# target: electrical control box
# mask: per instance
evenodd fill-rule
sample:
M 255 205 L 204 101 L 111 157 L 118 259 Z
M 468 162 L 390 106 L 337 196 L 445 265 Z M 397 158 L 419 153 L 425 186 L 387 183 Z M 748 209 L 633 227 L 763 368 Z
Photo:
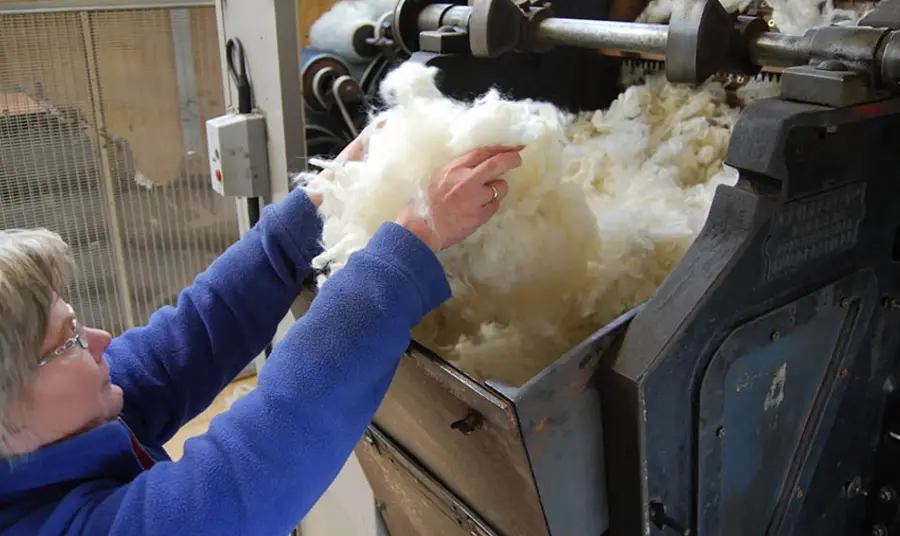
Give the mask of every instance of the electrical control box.
M 211 119 L 206 122 L 211 183 L 213 190 L 224 196 L 247 197 L 267 197 L 269 186 L 268 152 L 264 117 L 259 114 L 228 114 Z

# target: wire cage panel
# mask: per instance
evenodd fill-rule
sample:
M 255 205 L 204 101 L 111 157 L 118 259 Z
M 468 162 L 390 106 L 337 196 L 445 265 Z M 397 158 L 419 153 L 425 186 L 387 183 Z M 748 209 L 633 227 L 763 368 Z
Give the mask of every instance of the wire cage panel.
M 198 1 L 203 6 L 167 8 L 64 10 L 20 13 L 0 12 L 0 224 L 5 228 L 45 227 L 61 234 L 70 244 L 78 272 L 69 292 L 84 324 L 102 327 L 116 334 L 147 321 L 154 310 L 176 301 L 178 293 L 219 254 L 240 237 L 234 202 L 211 191 L 206 160 L 205 120 L 224 112 L 215 8 Z

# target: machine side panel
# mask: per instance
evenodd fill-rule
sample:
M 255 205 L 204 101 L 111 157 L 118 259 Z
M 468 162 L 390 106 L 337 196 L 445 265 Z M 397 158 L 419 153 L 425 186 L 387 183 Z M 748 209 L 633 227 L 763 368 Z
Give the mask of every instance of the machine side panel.
M 732 138 L 727 161 L 741 169 L 741 180 L 735 189 L 719 190 L 706 226 L 681 263 L 631 325 L 612 372 L 621 386 L 604 397 L 640 397 L 622 405 L 636 413 L 627 419 L 640 425 L 638 433 L 606 427 L 608 453 L 636 452 L 636 458 L 611 459 L 610 472 L 620 466 L 639 469 L 638 475 L 622 473 L 620 478 L 636 480 L 627 489 L 641 489 L 624 500 L 623 521 L 642 515 L 642 526 L 616 524 L 615 494 L 610 495 L 611 525 L 628 533 L 663 534 L 680 525 L 704 536 L 736 536 L 734 532 L 699 531 L 703 512 L 722 508 L 720 495 L 707 494 L 697 503 L 698 492 L 710 475 L 699 475 L 700 451 L 697 428 L 708 425 L 699 412 L 702 380 L 716 351 L 733 329 L 820 289 L 837 284 L 830 307 L 859 308 L 859 319 L 848 339 L 848 380 L 821 386 L 799 441 L 792 457 L 787 480 L 799 486 L 785 486 L 765 532 L 743 532 L 771 536 L 806 533 L 807 526 L 794 525 L 796 516 L 809 517 L 814 496 L 818 516 L 827 511 L 832 522 L 820 526 L 816 536 L 845 533 L 841 521 L 856 516 L 856 504 L 842 500 L 843 479 L 854 472 L 865 477 L 872 453 L 862 445 L 874 441 L 877 427 L 869 421 L 883 403 L 884 368 L 875 376 L 859 364 L 871 361 L 872 344 L 882 335 L 875 329 L 890 330 L 900 326 L 878 324 L 879 316 L 871 312 L 884 288 L 894 288 L 900 275 L 898 241 L 900 186 L 896 179 L 900 153 L 891 148 L 900 142 L 900 99 L 855 108 L 818 110 L 806 105 L 783 101 L 761 102 L 745 110 Z M 817 334 L 798 341 L 799 352 L 821 352 L 819 337 L 837 341 L 824 319 Z M 830 430 L 852 422 L 855 437 Z M 765 151 L 756 146 L 756 138 L 770 140 Z M 841 173 L 837 175 L 822 169 L 822 161 Z M 762 516 L 772 507 L 769 503 L 757 512 Z M 840 390 L 853 388 L 853 395 L 842 395 Z M 842 453 L 850 456 L 836 469 Z M 845 153 L 837 147 L 859 148 Z
M 365 436 L 355 450 L 363 470 L 372 486 L 376 502 L 391 536 L 497 536 L 486 524 L 447 490 L 433 479 L 374 426 L 370 426 Z
M 473 509 L 500 533 L 519 536 L 543 536 L 547 534 L 546 524 L 520 431 L 518 418 L 511 402 L 490 391 L 415 343 L 402 359 L 389 390 L 373 422 L 447 488 Z
M 623 315 L 574 348 L 523 386 L 514 399 L 523 437 L 551 535 L 601 534 L 608 529 L 606 466 L 603 451 L 603 423 L 600 395 L 594 376 L 604 360 L 604 355 L 620 338 L 629 322 L 638 313 L 639 307 Z
M 679 401 L 689 394 L 691 366 L 673 370 L 658 389 L 660 398 L 669 398 L 669 404 L 654 410 L 654 416 L 645 410 L 642 382 L 647 371 L 653 366 L 660 348 L 680 329 L 694 320 L 692 310 L 695 304 L 711 291 L 739 254 L 748 247 L 747 236 L 772 209 L 774 203 L 761 200 L 755 194 L 735 188 L 719 187 L 705 226 L 701 234 L 652 299 L 631 323 L 611 371 L 603 376 L 603 406 L 620 408 L 613 414 L 605 413 L 605 449 L 609 466 L 608 486 L 618 488 L 609 497 L 612 533 L 638 534 L 641 526 L 650 526 L 648 501 L 657 501 L 673 509 L 669 497 L 647 495 L 646 477 L 647 471 L 661 471 L 665 478 L 681 481 L 691 479 L 691 466 L 684 462 L 662 467 L 652 467 L 661 461 L 659 455 L 679 457 L 685 454 L 680 446 L 673 451 L 673 437 L 688 431 L 686 417 L 670 415 L 679 410 Z M 666 423 L 659 436 L 645 437 L 648 420 L 656 418 Z M 702 322 L 713 329 L 724 319 L 706 316 Z M 683 520 L 689 513 L 675 510 L 671 514 Z
M 795 494 L 798 469 L 806 460 L 815 461 L 820 453 L 822 428 L 830 429 L 835 416 L 822 411 L 834 400 L 840 401 L 842 392 L 834 390 L 835 382 L 847 380 L 847 345 L 860 311 L 859 302 L 835 302 L 834 297 L 842 289 L 831 286 L 747 323 L 732 332 L 712 358 L 701 385 L 698 426 L 699 463 L 699 490 L 697 502 L 700 506 L 701 534 L 764 535 L 783 496 Z
M 831 381 L 831 385 L 822 385 L 820 396 L 823 400 L 817 404 L 818 419 L 807 425 L 801 445 L 792 464 L 790 485 L 783 492 L 767 534 L 774 536 L 845 534 L 853 533 L 862 528 L 865 502 L 849 492 L 855 480 L 864 486 L 873 456 L 884 399 L 883 384 L 886 370 L 883 364 L 873 362 L 873 343 L 880 338 L 879 329 L 887 326 L 881 322 L 883 288 L 872 270 L 859 274 L 869 279 L 857 283 L 851 298 L 842 300 L 849 313 L 836 342 L 835 357 L 842 358 L 826 379 Z M 888 362 L 896 361 L 896 352 L 892 352 Z M 855 311 L 856 318 L 849 316 Z

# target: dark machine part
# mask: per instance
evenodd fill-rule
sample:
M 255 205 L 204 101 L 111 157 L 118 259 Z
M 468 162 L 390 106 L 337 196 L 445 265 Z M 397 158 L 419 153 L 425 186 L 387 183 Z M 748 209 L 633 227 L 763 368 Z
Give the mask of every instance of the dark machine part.
M 604 420 L 608 477 L 612 534 L 690 534 L 740 536 L 895 534 L 896 504 L 887 513 L 867 504 L 866 496 L 898 489 L 896 447 L 890 433 L 896 423 L 883 417 L 896 412 L 894 373 L 900 348 L 900 311 L 892 305 L 900 292 L 898 239 L 900 184 L 893 170 L 900 169 L 900 98 L 836 109 L 772 98 L 747 107 L 733 133 L 726 162 L 742 172 L 738 186 L 718 190 L 705 228 L 676 269 L 632 323 L 608 373 L 600 375 L 605 411 Z
M 771 32 L 763 18 L 731 16 L 717 1 L 676 3 L 670 23 L 665 25 L 571 18 L 553 6 L 537 1 L 514 3 L 510 0 L 478 0 L 469 5 L 430 2 L 426 0 L 400 0 L 394 12 L 393 26 L 396 42 L 410 53 L 425 52 L 432 54 L 495 58 L 513 51 L 525 53 L 544 53 L 560 46 L 590 49 L 617 56 L 632 54 L 638 57 L 664 58 L 667 78 L 675 83 L 699 83 L 720 72 L 754 76 L 763 68 L 785 71 L 787 92 L 798 100 L 836 106 L 863 102 L 879 96 L 878 91 L 894 90 L 900 80 L 900 33 L 887 28 L 883 22 L 893 15 L 880 6 L 858 27 L 825 27 L 812 29 L 801 37 Z M 822 90 L 811 89 L 808 83 L 797 84 L 797 74 L 805 81 L 815 72 Z
M 365 60 L 370 60 L 376 57 L 379 52 L 379 48 L 376 44 L 376 24 L 365 23 L 359 25 L 353 33 L 352 38 L 352 46 L 354 51 L 357 55 Z
M 453 99 L 469 100 L 494 87 L 513 100 L 530 98 L 551 102 L 562 108 L 574 111 L 599 109 L 607 106 L 619 94 L 618 75 L 621 63 L 615 58 L 599 56 L 593 51 L 570 47 L 560 47 L 542 54 L 525 55 L 511 52 L 488 58 L 441 54 L 418 54 L 416 58 L 440 68 L 438 84 L 442 92 Z M 378 52 L 367 64 L 359 64 L 323 51 L 308 49 L 302 51 L 304 76 L 304 89 L 312 123 L 321 127 L 312 133 L 315 144 L 311 148 L 335 146 L 330 140 L 342 136 L 329 136 L 325 132 L 338 135 L 336 123 L 347 124 L 346 120 L 336 117 L 326 118 L 321 115 L 323 108 L 329 108 L 329 116 L 341 113 L 336 107 L 323 105 L 317 96 L 330 91 L 324 84 L 317 87 L 315 73 L 321 69 L 328 70 L 328 80 L 336 73 L 348 74 L 357 81 L 366 98 L 356 117 L 357 128 L 364 123 L 368 109 L 381 107 L 377 92 L 380 82 L 389 71 L 410 58 L 410 51 L 399 41 L 394 11 L 386 14 L 372 26 L 372 34 L 358 30 L 359 35 L 365 34 L 365 44 Z M 582 2 L 578 0 L 558 0 L 554 2 L 555 12 L 574 20 L 606 18 L 615 6 L 614 0 L 600 0 L 596 2 Z M 629 3 L 643 6 L 643 0 Z M 312 151 L 308 154 L 323 154 Z
M 704 229 L 680 263 L 629 326 L 621 347 L 599 376 L 604 407 L 604 427 L 611 534 L 658 534 L 795 536 L 898 535 L 897 371 L 900 342 L 900 185 L 895 170 L 900 168 L 900 96 L 888 71 L 897 20 L 882 28 L 816 28 L 801 38 L 762 36 L 749 44 L 756 63 L 792 65 L 783 72 L 781 98 L 757 102 L 745 109 L 731 137 L 725 163 L 741 171 L 736 188 L 719 188 Z
M 376 60 L 367 65 L 349 63 L 334 55 L 306 47 L 301 52 L 301 72 L 305 103 L 304 115 L 307 145 L 307 154 L 311 156 L 335 156 L 360 132 L 366 119 L 367 91 L 361 83 L 367 80 L 366 75 L 372 78 L 372 74 L 368 69 L 378 61 Z
M 895 368 L 884 385 L 888 398 L 876 457 L 873 466 L 872 478 L 867 487 L 861 480 L 853 481 L 852 487 L 848 489 L 848 494 L 862 495 L 866 497 L 872 534 L 900 534 L 900 490 L 897 486 L 900 481 L 900 465 L 897 461 L 900 457 L 900 393 L 897 389 L 900 384 L 900 376 Z M 892 310 L 897 309 L 900 303 L 891 300 L 885 305 Z
M 424 8 L 430 25 L 422 30 L 433 35 L 436 43 L 461 43 L 454 26 L 442 23 L 457 23 L 451 13 L 446 16 L 447 20 L 440 19 L 440 6 L 473 9 L 468 6 L 439 5 L 420 0 L 400 0 L 392 15 L 390 23 L 393 42 L 404 59 L 415 53 L 416 59 L 440 68 L 441 74 L 438 83 L 442 92 L 450 97 L 465 100 L 473 98 L 494 87 L 513 99 L 535 99 L 551 102 L 562 108 L 574 111 L 599 109 L 607 106 L 619 94 L 618 77 L 620 62 L 612 58 L 599 56 L 594 51 L 570 47 L 561 47 L 538 54 L 522 54 L 510 49 L 487 55 L 460 54 L 457 48 L 434 47 L 427 49 L 418 47 L 418 29 L 416 25 L 420 10 Z M 613 0 L 600 0 L 593 2 L 574 0 L 554 0 L 554 13 L 572 20 L 604 19 L 609 17 L 615 5 Z M 489 35 L 504 35 L 513 28 L 497 24 Z M 485 47 L 497 48 L 485 33 Z M 449 41 L 442 35 L 445 30 L 450 34 Z M 631 4 L 644 4 L 642 0 Z M 503 6 L 499 2 L 490 6 Z M 475 1 L 474 6 L 483 5 Z

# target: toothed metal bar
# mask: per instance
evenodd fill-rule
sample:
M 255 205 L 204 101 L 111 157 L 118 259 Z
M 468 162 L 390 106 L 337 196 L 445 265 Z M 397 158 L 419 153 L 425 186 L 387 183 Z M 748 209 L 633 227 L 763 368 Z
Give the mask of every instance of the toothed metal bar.
M 769 71 L 762 71 L 754 76 L 739 75 L 735 75 L 727 73 L 718 73 L 713 76 L 713 79 L 723 82 L 730 86 L 743 86 L 752 81 L 769 82 L 780 82 L 782 73 Z M 665 72 L 665 62 L 659 60 L 637 59 L 622 59 L 622 66 L 639 72 L 639 74 L 661 74 Z

